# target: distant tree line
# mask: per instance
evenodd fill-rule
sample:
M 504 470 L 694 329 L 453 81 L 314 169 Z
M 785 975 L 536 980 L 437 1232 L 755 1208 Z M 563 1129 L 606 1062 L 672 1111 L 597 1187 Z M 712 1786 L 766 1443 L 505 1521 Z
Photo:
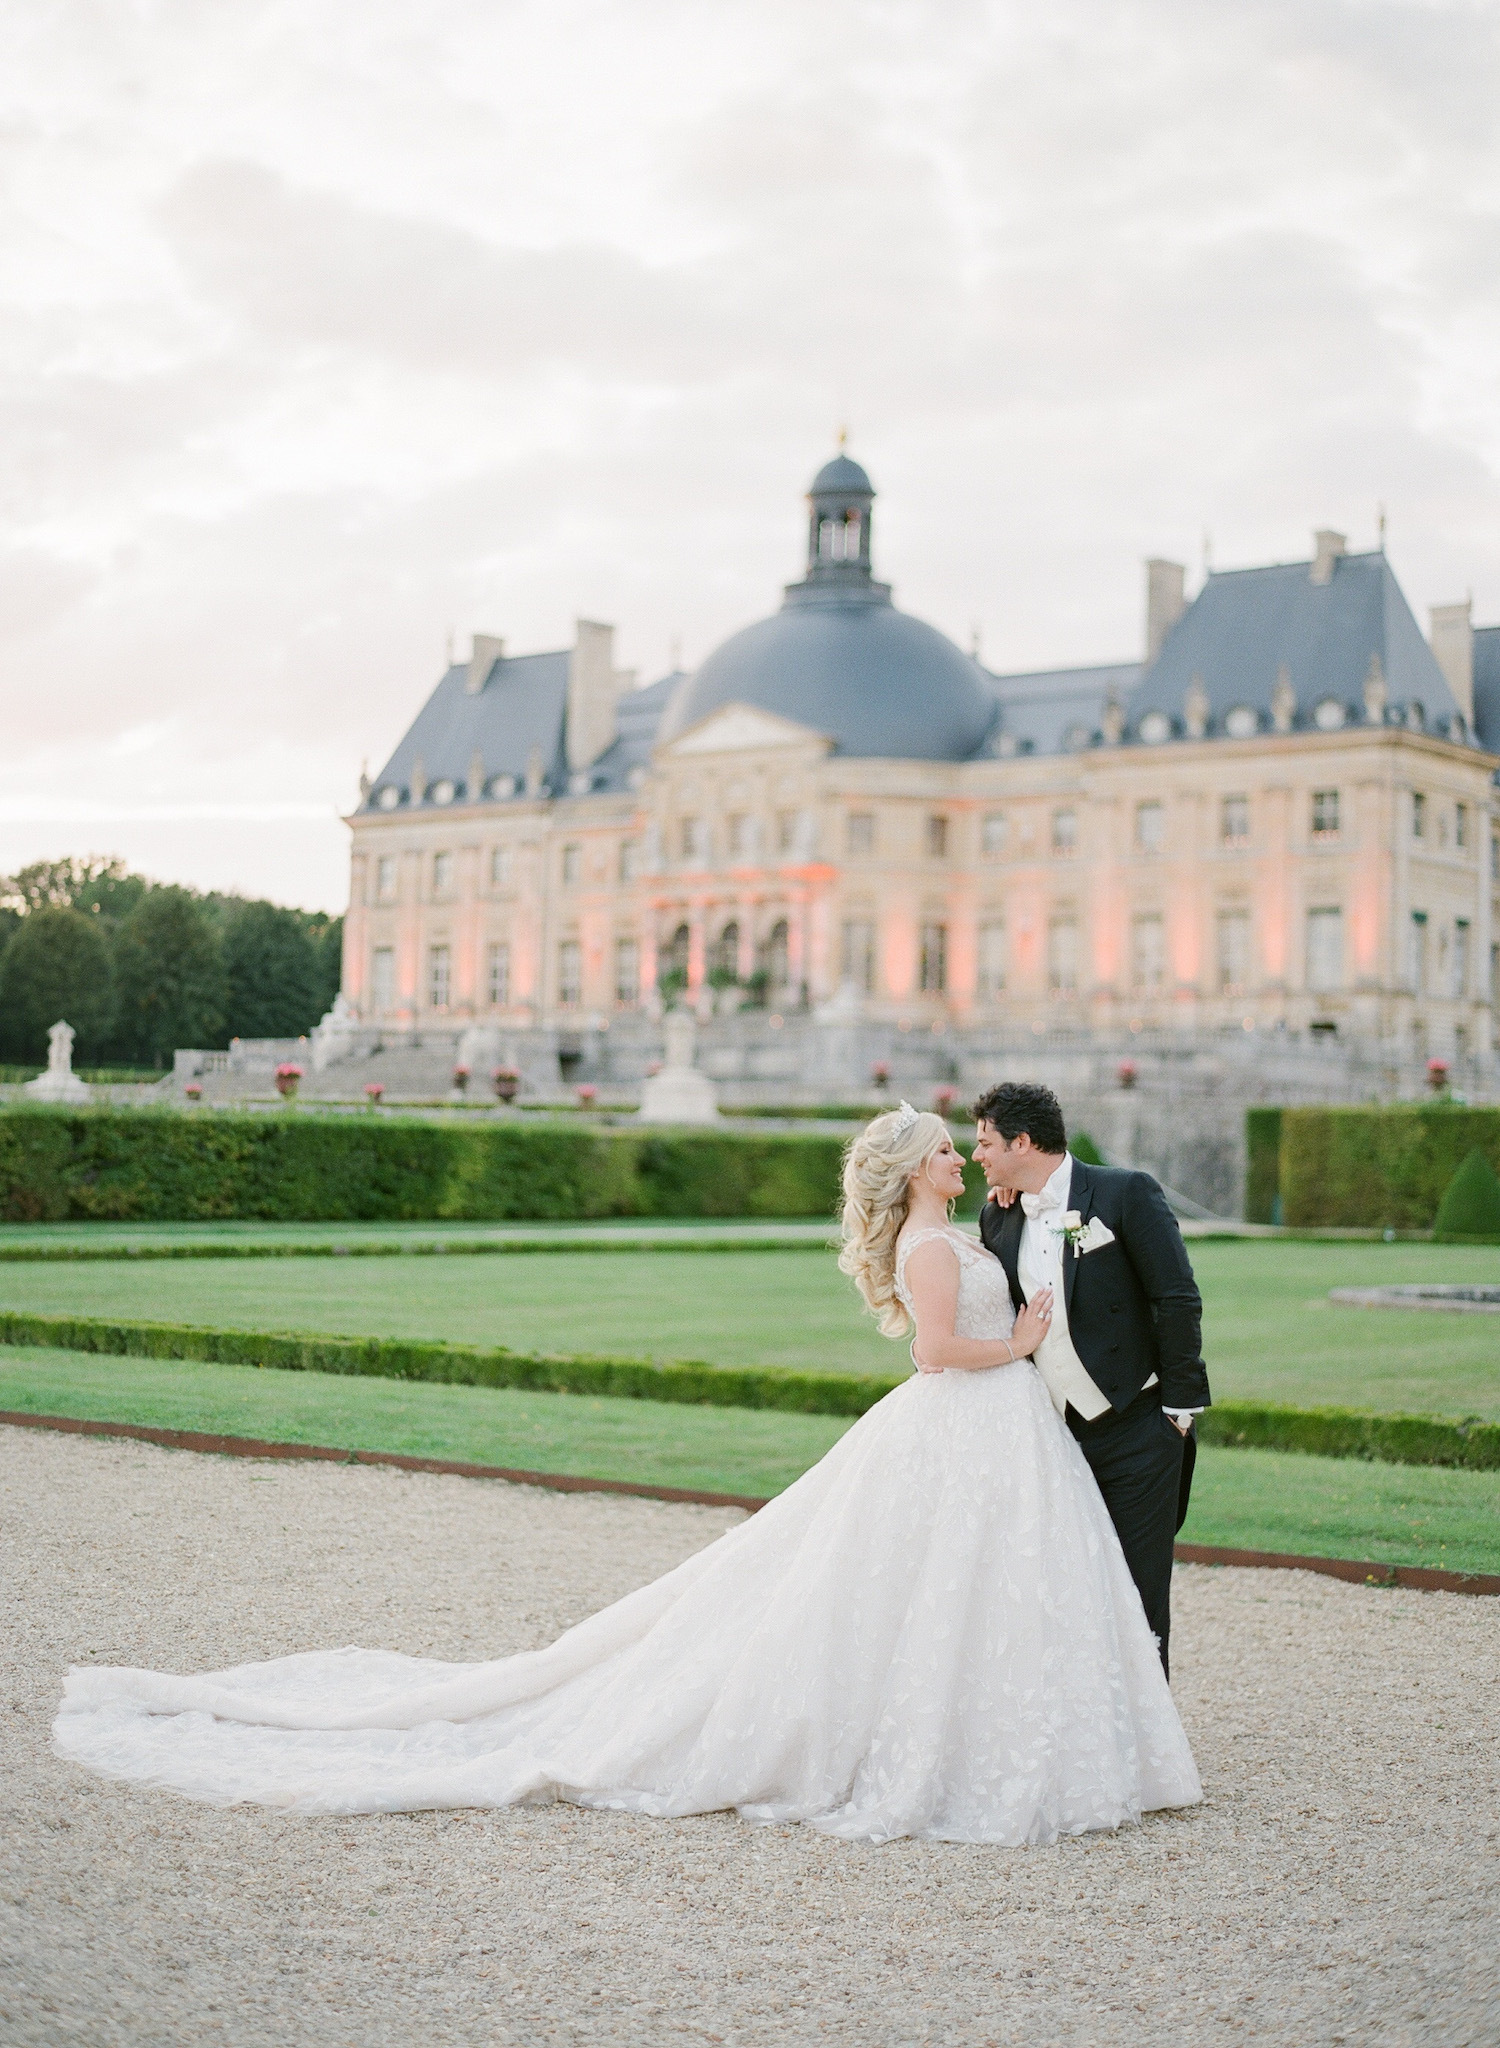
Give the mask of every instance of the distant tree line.
M 94 858 L 35 863 L 0 881 L 0 1059 L 21 1063 L 45 1060 L 48 1028 L 62 1017 L 76 1028 L 75 1064 L 166 1067 L 177 1047 L 222 1048 L 232 1038 L 295 1037 L 310 1031 L 331 1005 L 340 985 L 342 919 L 232 895 L 204 894 L 128 872 L 120 860 Z

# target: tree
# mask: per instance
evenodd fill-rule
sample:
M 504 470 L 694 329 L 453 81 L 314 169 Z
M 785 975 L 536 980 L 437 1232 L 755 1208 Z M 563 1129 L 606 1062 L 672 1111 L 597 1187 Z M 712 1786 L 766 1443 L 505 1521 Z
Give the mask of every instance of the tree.
M 166 1065 L 177 1047 L 214 1047 L 223 1041 L 226 1004 L 225 970 L 218 933 L 201 900 L 184 888 L 169 886 L 148 889 L 120 927 L 114 945 L 115 975 L 119 1001 L 118 1043 L 125 1056 L 158 1066 Z
M 303 914 L 265 901 L 249 901 L 229 909 L 223 940 L 228 1028 L 232 1035 L 249 1038 L 288 1038 L 309 1033 L 324 1011 L 322 954 Z
M 52 906 L 32 910 L 20 921 L 0 960 L 0 1009 L 5 1017 L 11 1050 L 24 1061 L 45 1059 L 49 1027 L 65 1019 L 77 1033 L 77 1054 L 82 1058 L 97 1057 L 102 1050 L 115 1014 L 115 992 L 108 943 L 95 922 L 75 909 Z

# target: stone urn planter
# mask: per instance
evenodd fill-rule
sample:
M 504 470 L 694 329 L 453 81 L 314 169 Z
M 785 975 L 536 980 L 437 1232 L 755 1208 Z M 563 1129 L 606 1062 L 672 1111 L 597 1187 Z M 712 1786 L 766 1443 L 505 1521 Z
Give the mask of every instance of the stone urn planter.
M 508 1104 L 514 1100 L 519 1090 L 521 1076 L 518 1071 L 509 1067 L 501 1067 L 494 1070 L 492 1077 L 493 1092 L 498 1100 Z
M 283 1062 L 275 1069 L 274 1080 L 277 1091 L 288 1103 L 296 1098 L 300 1082 L 303 1077 L 303 1068 L 292 1062 Z

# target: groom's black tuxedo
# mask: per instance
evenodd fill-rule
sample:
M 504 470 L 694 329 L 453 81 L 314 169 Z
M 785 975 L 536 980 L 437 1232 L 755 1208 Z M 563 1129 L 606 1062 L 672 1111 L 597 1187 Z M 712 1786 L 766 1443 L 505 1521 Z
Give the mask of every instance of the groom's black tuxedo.
M 1191 1434 L 1184 1439 L 1161 1408 L 1204 1408 L 1211 1400 L 1201 1350 L 1201 1300 L 1180 1231 L 1158 1183 L 1142 1172 L 1091 1166 L 1074 1159 L 1067 1207 L 1078 1211 L 1084 1227 L 1096 1216 L 1113 1234 L 1113 1241 L 1079 1256 L 1066 1244 L 1063 1255 L 1063 1304 L 1073 1350 L 1111 1408 L 1090 1422 L 1069 1405 L 1066 1419 L 1092 1467 L 1167 1664 L 1172 1542 L 1185 1517 L 1196 1447 Z M 981 1237 L 1004 1266 L 1017 1310 L 1026 1304 L 1018 1267 L 1025 1216 L 1020 1200 L 1007 1210 L 987 1201 L 981 1216 Z

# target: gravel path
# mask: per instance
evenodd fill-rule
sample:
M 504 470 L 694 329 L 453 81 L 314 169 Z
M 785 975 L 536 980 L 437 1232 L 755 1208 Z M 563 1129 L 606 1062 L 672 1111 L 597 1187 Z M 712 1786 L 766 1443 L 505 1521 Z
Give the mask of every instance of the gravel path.
M 1209 1794 L 1205 1807 L 1119 1834 L 1026 1853 L 914 1843 L 854 1848 L 797 1828 L 755 1830 L 722 1815 L 668 1823 L 566 1809 L 345 1820 L 217 1810 L 99 1781 L 51 1757 L 47 1733 L 65 1666 L 94 1659 L 193 1669 L 352 1641 L 465 1660 L 530 1646 L 688 1554 L 735 1519 L 722 1511 L 341 1466 L 268 1466 L 8 1428 L 0 1431 L 0 1554 L 5 1608 L 0 1709 L 0 2038 L 8 2048 L 156 2048 L 449 2048 L 449 2044 L 890 2044 L 1266 2044 L 1493 2048 L 1500 2039 L 1499 1601 L 1363 1589 L 1305 1575 L 1187 1568 L 1178 1572 L 1175 1684 Z

